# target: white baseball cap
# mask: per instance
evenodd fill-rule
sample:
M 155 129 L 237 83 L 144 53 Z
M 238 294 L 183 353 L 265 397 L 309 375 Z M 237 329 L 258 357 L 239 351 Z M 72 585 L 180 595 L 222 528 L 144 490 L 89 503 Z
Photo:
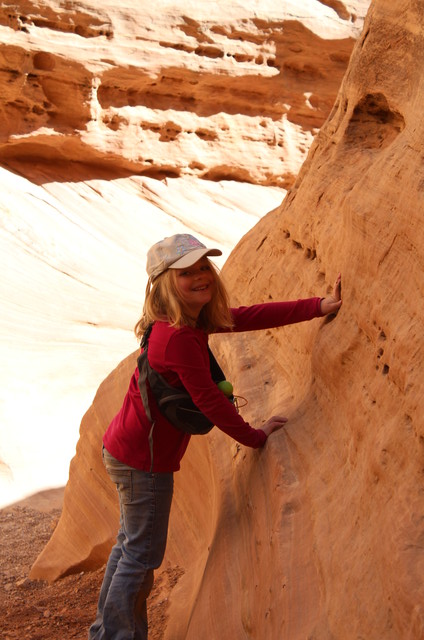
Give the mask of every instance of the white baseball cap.
M 205 256 L 218 256 L 222 255 L 222 251 L 216 248 L 208 248 L 191 234 L 177 234 L 172 236 L 165 238 L 152 246 L 147 253 L 147 263 L 146 268 L 148 276 L 152 281 L 162 273 L 169 268 L 179 269 L 189 267 Z

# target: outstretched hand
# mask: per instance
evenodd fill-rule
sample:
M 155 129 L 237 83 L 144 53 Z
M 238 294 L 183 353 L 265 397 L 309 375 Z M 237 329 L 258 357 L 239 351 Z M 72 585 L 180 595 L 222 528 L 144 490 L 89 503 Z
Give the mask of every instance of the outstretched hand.
M 261 426 L 261 430 L 265 432 L 268 437 L 273 431 L 280 430 L 288 420 L 288 418 L 281 416 L 273 416 L 269 419 Z
M 341 274 L 339 274 L 337 278 L 331 295 L 321 300 L 321 311 L 323 315 L 327 315 L 331 313 L 337 313 L 337 312 L 342 304 L 341 293 Z

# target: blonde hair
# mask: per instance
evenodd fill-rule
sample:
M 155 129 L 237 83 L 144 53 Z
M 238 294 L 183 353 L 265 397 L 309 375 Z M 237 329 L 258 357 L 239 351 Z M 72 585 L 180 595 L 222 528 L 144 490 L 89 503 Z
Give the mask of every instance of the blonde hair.
M 228 294 L 217 269 L 213 263 L 207 260 L 214 278 L 215 285 L 212 300 L 203 307 L 196 322 L 190 315 L 178 292 L 176 281 L 177 273 L 175 269 L 168 269 L 147 284 L 145 299 L 142 315 L 134 327 L 134 333 L 139 340 L 150 324 L 156 321 L 168 321 L 171 326 L 178 327 L 187 326 L 198 327 L 210 333 L 220 328 L 231 329 L 234 325 L 230 309 Z

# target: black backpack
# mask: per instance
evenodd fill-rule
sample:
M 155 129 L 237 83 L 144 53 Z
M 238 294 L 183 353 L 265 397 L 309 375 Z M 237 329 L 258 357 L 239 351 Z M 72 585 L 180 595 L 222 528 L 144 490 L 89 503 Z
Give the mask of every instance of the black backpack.
M 197 408 L 188 392 L 183 388 L 172 387 L 161 375 L 150 366 L 147 355 L 148 351 L 148 343 L 153 324 L 151 324 L 144 333 L 141 343 L 143 350 L 137 360 L 137 364 L 139 372 L 138 384 L 144 408 L 149 421 L 153 423 L 149 405 L 146 384 L 147 379 L 159 409 L 162 414 L 173 426 L 182 431 L 193 435 L 198 434 L 206 434 L 213 428 L 214 424 Z M 208 347 L 211 375 L 214 382 L 218 383 L 225 380 L 225 375 L 216 360 L 212 352 Z

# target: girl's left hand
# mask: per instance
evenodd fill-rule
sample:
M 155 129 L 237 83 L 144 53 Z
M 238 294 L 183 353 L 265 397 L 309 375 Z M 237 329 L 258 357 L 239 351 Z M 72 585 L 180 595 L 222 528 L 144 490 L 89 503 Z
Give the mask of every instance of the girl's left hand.
M 327 315 L 331 313 L 337 313 L 337 312 L 342 304 L 341 293 L 341 274 L 339 274 L 336 280 L 333 291 L 332 295 L 325 298 L 321 300 L 321 311 L 323 315 Z

